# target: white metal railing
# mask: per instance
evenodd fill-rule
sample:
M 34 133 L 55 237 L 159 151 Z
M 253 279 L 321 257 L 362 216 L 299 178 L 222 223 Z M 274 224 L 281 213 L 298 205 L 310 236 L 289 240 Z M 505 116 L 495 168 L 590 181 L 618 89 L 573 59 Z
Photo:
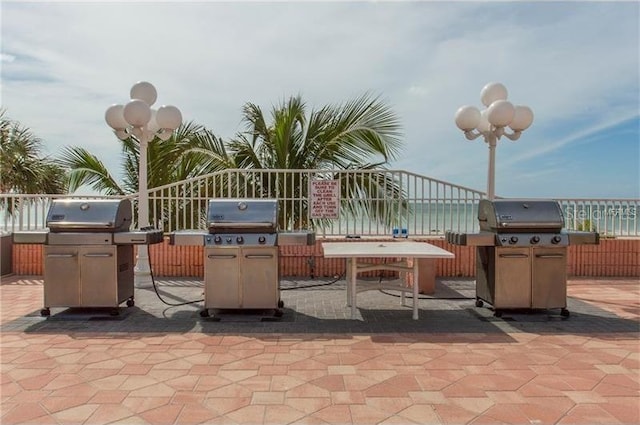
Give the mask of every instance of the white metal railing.
M 80 195 L 45 194 L 0 194 L 0 231 L 34 230 L 46 228 L 46 217 L 52 200 L 57 199 L 97 199 L 124 198 L 120 196 Z M 135 197 L 135 195 L 128 195 L 128 197 Z
M 406 229 L 409 235 L 442 235 L 446 229 L 454 228 L 473 232 L 477 227 L 476 216 L 478 200 L 483 196 L 482 192 L 404 171 L 384 170 L 244 170 L 235 169 L 202 176 L 149 190 L 151 223 L 167 232 L 179 229 L 205 228 L 204 217 L 208 201 L 212 198 L 270 198 L 279 200 L 279 228 L 290 230 L 313 228 L 320 235 L 391 235 L 394 228 Z M 312 208 L 309 204 L 309 182 L 316 179 L 340 181 L 340 213 L 337 219 L 312 219 Z
M 565 228 L 572 230 L 595 231 L 605 236 L 640 236 L 640 199 L 557 199 L 563 209 L 565 220 Z
M 409 236 L 442 236 L 445 230 L 467 232 L 478 232 L 477 203 L 484 196 L 483 192 L 401 170 L 246 170 L 232 169 L 185 180 L 149 190 L 149 222 L 166 232 L 182 229 L 205 229 L 207 202 L 213 198 L 270 198 L 279 200 L 279 225 L 282 230 L 313 229 L 321 236 L 359 235 L 390 236 L 394 229 L 406 229 Z M 565 227 L 570 230 L 594 230 L 606 236 L 640 236 L 640 199 L 556 199 L 562 206 L 565 216 Z M 44 228 L 46 224 L 46 215 L 52 199 L 61 198 L 110 198 L 103 196 L 1 194 L 0 199 L 0 230 L 10 231 Z M 312 219 L 309 197 L 309 181 L 315 179 L 336 180 L 340 182 L 339 214 L 337 219 Z M 126 195 L 131 200 L 136 211 L 137 194 Z

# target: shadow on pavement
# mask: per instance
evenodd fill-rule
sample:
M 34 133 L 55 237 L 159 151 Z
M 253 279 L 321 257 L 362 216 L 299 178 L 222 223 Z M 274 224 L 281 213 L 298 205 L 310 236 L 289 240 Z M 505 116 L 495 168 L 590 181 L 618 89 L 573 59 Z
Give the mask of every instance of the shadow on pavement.
M 475 307 L 473 280 L 439 282 L 434 296 L 421 296 L 419 303 L 419 320 L 412 320 L 410 307 L 402 306 L 396 296 L 379 291 L 369 291 L 358 295 L 357 319 L 352 320 L 346 302 L 344 281 L 335 285 L 280 291 L 284 305 L 282 317 L 276 318 L 270 310 L 216 312 L 215 319 L 200 317 L 203 302 L 173 307 L 162 303 L 152 289 L 136 289 L 135 299 L 136 305 L 132 307 L 120 307 L 118 316 L 110 316 L 110 309 L 51 309 L 51 316 L 47 318 L 40 317 L 39 310 L 3 324 L 2 331 L 14 331 L 32 333 L 72 333 L 79 332 L 100 333 L 106 335 L 119 333 L 142 334 L 198 332 L 212 334 L 251 334 L 314 335 L 319 338 L 324 334 L 351 336 L 361 334 L 377 335 L 390 334 L 419 336 L 429 340 L 433 335 L 456 334 L 469 336 L 473 334 L 488 335 L 501 342 L 513 341 L 509 334 L 521 332 L 564 334 L 591 334 L 640 333 L 640 321 L 621 317 L 594 304 L 569 297 L 567 306 L 571 313 L 570 319 L 561 317 L 558 310 L 504 311 L 502 317 L 494 317 L 491 307 Z M 172 281 L 158 286 L 161 295 L 175 304 L 202 299 L 202 285 L 196 281 Z

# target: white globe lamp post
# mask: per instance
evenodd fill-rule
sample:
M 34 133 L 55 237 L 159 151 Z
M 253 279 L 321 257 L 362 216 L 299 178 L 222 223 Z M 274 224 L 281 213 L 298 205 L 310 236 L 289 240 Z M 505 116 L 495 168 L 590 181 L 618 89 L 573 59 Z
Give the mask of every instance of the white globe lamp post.
M 503 136 L 513 141 L 518 140 L 522 132 L 528 128 L 533 122 L 533 112 L 529 107 L 521 105 L 514 105 L 507 100 L 508 93 L 506 87 L 500 83 L 488 83 L 481 91 L 481 101 L 486 108 L 481 111 L 474 106 L 465 105 L 459 108 L 455 115 L 455 123 L 464 133 L 467 140 L 474 140 L 482 135 L 489 148 L 489 158 L 487 192 L 487 198 L 492 201 L 495 197 L 495 150 L 498 140 Z M 505 131 L 507 127 L 513 132 Z
M 133 85 L 130 91 L 130 101 L 124 105 L 118 104 L 110 106 L 105 113 L 105 120 L 120 140 L 132 138 L 138 142 L 140 147 L 139 164 L 138 201 L 138 228 L 149 227 L 149 214 L 147 173 L 148 167 L 147 162 L 148 146 L 156 137 L 162 140 L 168 140 L 174 131 L 182 122 L 182 116 L 180 110 L 174 106 L 164 105 L 155 110 L 151 108 L 157 99 L 157 92 L 154 86 L 150 82 L 140 81 Z M 136 287 L 148 287 L 151 282 L 151 275 L 147 245 L 139 245 L 137 251 L 135 274 Z

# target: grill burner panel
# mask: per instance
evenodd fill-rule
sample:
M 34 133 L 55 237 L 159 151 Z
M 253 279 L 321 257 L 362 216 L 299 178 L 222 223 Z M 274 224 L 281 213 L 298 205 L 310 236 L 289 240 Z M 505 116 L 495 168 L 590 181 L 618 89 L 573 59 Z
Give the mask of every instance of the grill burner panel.
M 113 244 L 113 233 L 91 233 L 57 232 L 59 233 L 51 232 L 48 237 L 48 245 L 74 245 L 78 246 L 83 245 L 109 245 Z
M 559 233 L 509 233 L 497 234 L 495 238 L 496 241 L 496 245 L 501 246 L 526 247 L 533 246 L 567 246 L 569 242 L 568 235 Z
M 215 234 L 210 234 L 205 236 L 205 246 L 231 246 L 235 245 L 240 246 L 275 246 L 277 242 L 277 234 L 261 233 L 229 233 L 231 234 L 223 233 L 219 233 Z

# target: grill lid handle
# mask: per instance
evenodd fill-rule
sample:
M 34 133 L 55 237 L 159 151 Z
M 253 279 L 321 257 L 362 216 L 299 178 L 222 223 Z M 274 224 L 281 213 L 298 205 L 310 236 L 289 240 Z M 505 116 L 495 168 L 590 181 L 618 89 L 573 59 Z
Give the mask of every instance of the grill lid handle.
M 243 229 L 270 229 L 275 227 L 274 223 L 268 222 L 228 222 L 213 222 L 208 225 L 212 229 L 242 228 Z
M 89 229 L 108 228 L 112 228 L 114 224 L 113 222 L 79 222 L 57 221 L 52 221 L 48 223 L 49 228 L 82 229 Z
M 500 222 L 500 226 L 504 228 L 542 228 L 546 229 L 551 228 L 561 228 L 563 224 L 562 222 L 548 221 L 529 222 L 521 221 L 516 222 Z

